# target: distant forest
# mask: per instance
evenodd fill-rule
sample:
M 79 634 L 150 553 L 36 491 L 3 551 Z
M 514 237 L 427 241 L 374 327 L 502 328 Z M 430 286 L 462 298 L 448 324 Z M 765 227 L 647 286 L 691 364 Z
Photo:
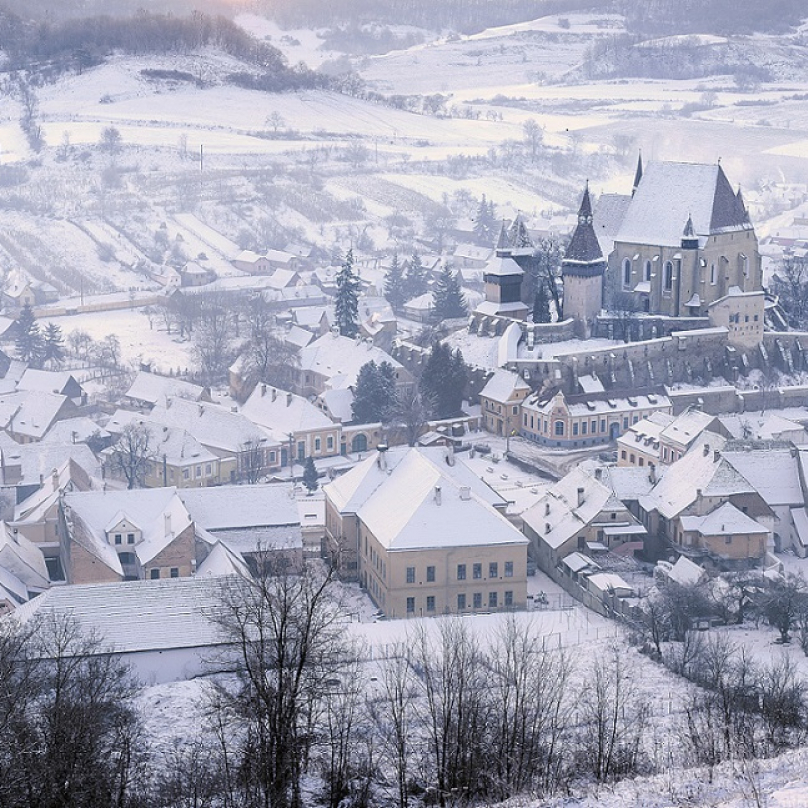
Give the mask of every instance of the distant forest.
M 263 13 L 274 18 L 282 25 L 308 27 L 325 27 L 349 23 L 354 24 L 373 23 L 414 26 L 431 30 L 450 30 L 466 34 L 492 27 L 530 20 L 550 14 L 565 13 L 597 7 L 605 11 L 612 4 L 606 0 L 443 0 L 439 3 L 432 0 L 330 0 L 256 0 L 256 7 Z
M 187 53 L 206 46 L 216 47 L 257 69 L 252 83 L 256 88 L 277 91 L 319 86 L 327 82 L 324 77 L 303 67 L 289 68 L 281 51 L 269 44 L 257 40 L 226 17 L 208 15 L 196 12 L 186 17 L 142 12 L 130 17 L 101 16 L 53 21 L 32 21 L 24 19 L 0 6 L 0 49 L 8 57 L 4 69 L 30 71 L 44 78 L 70 70 L 81 70 L 104 61 L 113 52 L 136 54 L 156 54 Z M 249 83 L 244 74 L 238 74 L 239 84 Z
M 805 0 L 724 0 L 620 0 L 615 6 L 626 15 L 628 30 L 645 35 L 667 35 L 697 33 L 708 33 L 721 35 L 746 34 L 757 32 L 781 33 L 798 24 L 803 19 L 808 18 L 808 5 Z

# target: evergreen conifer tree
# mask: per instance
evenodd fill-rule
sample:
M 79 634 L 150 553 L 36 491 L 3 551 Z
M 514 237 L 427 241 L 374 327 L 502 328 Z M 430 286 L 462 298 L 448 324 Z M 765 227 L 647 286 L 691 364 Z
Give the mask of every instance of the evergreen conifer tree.
M 404 281 L 404 288 L 406 301 L 411 300 L 424 294 L 428 291 L 428 280 L 425 268 L 423 266 L 419 255 L 416 251 L 412 256 L 408 264 L 407 272 Z
M 18 333 L 16 340 L 16 350 L 19 359 L 35 368 L 40 368 L 43 364 L 45 353 L 45 343 L 39 326 L 29 305 L 25 305 L 22 310 L 17 321 Z
M 461 414 L 463 395 L 468 379 L 468 369 L 459 350 L 453 353 L 445 343 L 435 342 L 423 370 L 420 382 L 421 390 L 424 400 L 431 402 L 434 416 L 440 418 L 452 417 Z
M 349 337 L 355 337 L 358 332 L 358 299 L 359 281 L 353 270 L 353 251 L 349 249 L 336 280 L 335 315 L 340 334 Z
M 545 282 L 540 280 L 534 297 L 533 310 L 533 323 L 547 323 L 551 322 L 551 316 L 548 296 Z
M 391 364 L 385 361 L 378 365 L 374 361 L 370 361 L 361 367 L 357 377 L 352 406 L 352 415 L 354 423 L 370 423 L 383 422 L 389 418 L 396 404 L 395 372 Z
M 64 343 L 61 330 L 55 323 L 49 323 L 46 328 L 44 336 L 44 361 L 57 365 L 61 364 L 64 359 Z
M 319 486 L 317 471 L 312 457 L 308 456 L 305 461 L 303 476 L 303 484 L 310 494 L 317 490 Z
M 395 312 L 400 312 L 407 299 L 405 288 L 405 282 L 402 265 L 400 264 L 397 253 L 394 253 L 390 269 L 385 280 L 385 297 Z
M 446 262 L 437 280 L 433 293 L 433 316 L 440 321 L 448 319 L 466 317 L 468 310 L 457 278 L 452 272 L 450 266 Z
M 474 229 L 474 234 L 476 243 L 481 246 L 491 246 L 495 238 L 496 230 L 496 225 L 495 212 L 493 202 L 489 202 L 483 194 L 479 204 L 475 218 Z

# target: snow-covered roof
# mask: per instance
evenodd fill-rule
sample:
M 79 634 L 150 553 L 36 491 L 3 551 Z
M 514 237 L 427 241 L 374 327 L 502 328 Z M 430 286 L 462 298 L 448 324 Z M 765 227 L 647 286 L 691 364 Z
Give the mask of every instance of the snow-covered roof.
M 221 644 L 224 640 L 219 627 L 209 618 L 222 603 L 222 581 L 227 579 L 203 577 L 199 578 L 181 578 L 55 587 L 19 608 L 14 614 L 17 619 L 23 621 L 52 614 L 65 614 L 75 618 L 84 631 L 96 633 L 114 652 L 120 653 L 200 647 Z
M 369 342 L 353 339 L 328 332 L 300 351 L 300 368 L 303 372 L 308 371 L 319 374 L 327 378 L 340 375 L 349 379 L 347 386 L 353 386 L 362 366 L 371 361 L 376 363 L 387 362 L 397 371 L 403 371 L 403 366 L 395 359 Z
M 413 448 L 406 453 L 357 511 L 358 517 L 383 546 L 390 551 L 489 545 L 528 545 L 527 538 L 470 487 L 460 485 L 455 475 L 446 473 L 419 450 Z
M 287 442 L 289 434 L 295 434 L 308 431 L 326 429 L 335 427 L 334 423 L 321 411 L 306 399 L 286 391 L 259 384 L 241 408 L 241 412 L 251 421 L 267 430 L 274 439 L 281 443 Z
M 64 501 L 69 510 L 68 523 L 73 526 L 70 536 L 114 571 L 123 574 L 116 549 L 108 541 L 106 533 L 108 527 L 116 518 L 119 523 L 122 514 L 141 527 L 142 540 L 133 547 L 141 563 L 147 563 L 173 541 L 175 537 L 191 524 L 191 517 L 174 487 L 167 488 L 95 491 L 65 494 Z M 77 530 L 75 524 L 77 517 L 83 524 L 86 530 Z
M 306 328 L 319 327 L 324 316 L 327 318 L 328 308 L 324 306 L 311 306 L 307 307 L 298 307 L 293 310 L 293 320 L 299 325 Z
M 515 276 L 520 277 L 524 275 L 524 271 L 513 258 L 507 255 L 501 255 L 497 254 L 486 263 L 483 274 L 499 277 Z
M 768 529 L 741 511 L 730 502 L 725 502 L 710 513 L 704 516 L 681 516 L 682 529 L 689 532 L 693 531 L 705 536 L 714 536 L 740 534 L 754 534 L 769 533 Z
M 615 238 L 615 242 L 675 247 L 680 247 L 685 226 L 690 216 L 697 235 L 703 238 L 711 234 L 730 230 L 751 229 L 741 203 L 732 189 L 720 165 L 716 164 L 709 165 L 671 162 L 652 162 L 645 167 L 641 181 L 629 205 Z
M 204 446 L 213 450 L 237 453 L 244 451 L 247 443 L 261 442 L 266 446 L 278 446 L 280 441 L 274 439 L 242 413 L 232 411 L 220 405 L 189 401 L 185 399 L 171 397 L 158 404 L 149 415 L 149 420 L 174 428 L 182 428 L 191 434 Z
M 705 570 L 697 564 L 684 556 L 680 556 L 670 569 L 666 571 L 669 579 L 683 586 L 687 586 L 697 584 L 706 574 Z
M 671 409 L 670 401 L 666 396 L 658 394 L 643 394 L 624 398 L 592 397 L 576 397 L 564 398 L 565 405 L 572 416 L 581 416 L 630 411 L 651 410 L 657 409 L 662 410 Z M 524 406 L 543 414 L 550 415 L 557 403 L 557 398 L 564 395 L 560 393 L 542 403 L 538 400 L 540 393 L 526 399 Z
M 587 587 L 601 593 L 615 592 L 619 596 L 622 594 L 633 592 L 633 588 L 619 575 L 615 573 L 599 572 L 587 577 Z
M 186 398 L 193 401 L 198 401 L 205 396 L 205 389 L 199 386 L 179 379 L 161 376 L 140 371 L 125 395 L 132 400 L 145 402 L 153 405 L 167 396 L 182 398 Z
M 723 457 L 729 463 L 754 487 L 769 506 L 784 505 L 794 506 L 803 503 L 804 496 L 800 480 L 799 460 L 787 445 L 777 448 L 769 442 L 760 443 L 756 446 L 747 442 L 738 442 L 746 446 L 735 449 L 736 444 L 732 442 L 725 447 Z M 800 458 L 807 456 L 805 452 L 800 452 Z
M 95 434 L 102 438 L 108 438 L 110 433 L 96 422 L 85 416 L 81 416 L 73 418 L 61 420 L 55 423 L 44 437 L 41 443 L 48 444 L 61 444 L 82 443 Z
M 578 552 L 574 552 L 564 557 L 561 561 L 562 564 L 570 569 L 575 574 L 587 569 L 598 570 L 602 568 L 594 560 L 582 553 Z
M 300 525 L 300 519 L 297 506 L 288 483 L 220 486 L 194 489 L 180 489 L 178 493 L 196 525 L 212 533 L 225 530 L 278 526 Z
M 36 490 L 23 500 L 17 504 L 14 510 L 14 525 L 37 523 L 45 519 L 48 512 L 56 503 L 61 494 L 66 490 L 77 491 L 90 490 L 92 483 L 90 478 L 82 467 L 69 456 L 59 466 L 54 468 L 50 474 L 42 475 L 42 482 Z
M 241 554 L 229 546 L 223 541 L 217 541 L 208 554 L 198 567 L 195 574 L 195 578 L 214 578 L 232 575 L 239 575 L 245 578 L 249 578 L 250 572 Z
M 579 376 L 578 381 L 581 391 L 585 394 L 593 394 L 606 392 L 603 384 L 596 374 L 592 374 Z
M 485 397 L 501 403 L 508 402 L 515 393 L 522 391 L 529 391 L 530 387 L 521 377 L 519 374 L 503 369 L 496 370 L 480 393 L 480 397 Z
M 723 414 L 717 417 L 734 438 L 739 439 L 764 440 L 781 439 L 785 437 L 791 438 L 808 438 L 804 428 L 802 424 L 784 417 L 776 412 L 769 411 L 764 413 Z
M 619 229 L 631 201 L 631 195 L 603 194 L 598 198 L 594 211 L 594 228 L 603 256 L 608 256 L 614 248 L 614 239 Z
M 624 506 L 615 496 L 611 489 L 582 468 L 576 467 L 547 491 L 537 503 L 522 514 L 523 521 L 551 548 L 557 549 L 596 519 L 604 509 L 623 510 Z M 582 489 L 581 500 L 579 505 L 579 489 Z
M 725 460 L 719 455 L 726 442 L 725 438 L 712 433 L 706 432 L 699 436 L 688 453 L 670 466 L 645 497 L 640 498 L 640 504 L 646 511 L 657 510 L 667 519 L 675 518 L 697 499 L 697 492 L 701 491 L 706 496 L 727 497 L 740 494 L 756 492 L 753 486 Z
M 804 547 L 808 547 L 808 514 L 805 507 L 799 507 L 790 509 L 792 519 L 800 544 Z
M 56 420 L 68 407 L 74 410 L 74 406 L 65 396 L 47 392 L 21 391 L 0 397 L 0 424 L 11 434 L 16 434 L 36 440 L 41 440 Z
M 672 443 L 684 448 L 689 447 L 697 437 L 715 421 L 715 416 L 697 409 L 689 408 L 673 419 L 659 434 L 660 440 L 665 443 Z
M 478 498 L 495 507 L 504 508 L 506 504 L 505 500 L 477 476 L 469 468 L 460 457 L 455 457 L 451 466 L 447 462 L 447 458 L 452 459 L 448 449 L 441 447 L 421 447 L 417 449 L 411 449 L 407 447 L 393 447 L 385 453 L 386 467 L 392 474 L 381 468 L 378 462 L 378 453 L 370 455 L 345 474 L 337 478 L 323 489 L 337 509 L 343 513 L 356 513 L 381 485 L 391 478 L 394 468 L 411 452 L 416 452 L 431 466 L 440 470 L 442 475 L 453 477 L 456 487 L 469 487 Z
M 293 323 L 285 334 L 283 338 L 286 343 L 298 349 L 305 347 L 314 340 L 314 333 Z
M 484 262 L 489 260 L 494 250 L 489 247 L 482 247 L 471 244 L 458 244 L 454 251 L 453 256 L 456 258 Z
M 90 449 L 84 444 L 42 442 L 27 444 L 19 444 L 4 433 L 0 433 L 0 449 L 5 467 L 19 467 L 20 478 L 16 485 L 38 484 L 40 476 L 49 476 L 55 468 L 61 468 L 67 459 L 71 459 L 89 476 L 101 477 L 100 464 Z
M 57 372 L 28 368 L 23 374 L 17 385 L 17 389 L 37 392 L 63 394 L 71 380 L 78 385 L 78 383 L 70 373 L 64 372 Z
M 354 392 L 349 388 L 342 388 L 338 389 L 326 390 L 320 397 L 328 412 L 332 418 L 343 423 L 350 423 L 353 418 L 352 406 L 354 399 Z
M 0 522 L 0 567 L 6 570 L 16 578 L 24 583 L 29 590 L 40 590 L 46 588 L 49 584 L 49 577 L 44 556 L 40 548 L 20 534 L 15 529 L 3 522 Z
M 519 302 L 505 303 L 497 303 L 493 301 L 489 301 L 485 300 L 478 304 L 474 311 L 485 316 L 500 315 L 508 315 L 508 313 L 523 313 L 527 310 L 527 306 L 523 303 Z

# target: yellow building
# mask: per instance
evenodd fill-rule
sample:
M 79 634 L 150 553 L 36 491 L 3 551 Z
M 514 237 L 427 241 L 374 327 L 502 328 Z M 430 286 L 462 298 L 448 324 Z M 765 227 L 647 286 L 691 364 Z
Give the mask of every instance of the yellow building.
M 500 513 L 506 503 L 457 459 L 443 449 L 420 449 L 401 447 L 388 451 L 382 446 L 378 452 L 326 487 L 326 531 L 329 552 L 348 576 L 355 575 L 377 605 L 389 617 L 394 618 L 452 613 L 470 613 L 525 608 L 528 540 Z

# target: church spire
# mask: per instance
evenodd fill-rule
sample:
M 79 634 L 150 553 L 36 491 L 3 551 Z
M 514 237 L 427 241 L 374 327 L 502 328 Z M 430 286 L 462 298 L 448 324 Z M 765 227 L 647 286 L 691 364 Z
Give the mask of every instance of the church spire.
M 642 179 L 643 173 L 642 154 L 640 149 L 639 153 L 637 165 L 633 184 L 632 193 L 633 197 L 637 189 Z
M 581 204 L 579 209 L 578 218 L 579 225 L 588 223 L 591 226 L 593 220 L 591 203 L 588 184 L 588 180 L 587 180 L 584 193 Z
M 594 228 L 591 200 L 587 181 L 578 214 L 578 223 L 573 233 L 564 258 L 563 272 L 567 273 L 569 269 L 568 265 L 597 265 L 601 271 L 604 259 Z
M 505 221 L 503 218 L 501 225 L 500 231 L 495 249 L 498 255 L 502 255 L 508 252 L 511 246 L 509 242 L 507 226 Z

